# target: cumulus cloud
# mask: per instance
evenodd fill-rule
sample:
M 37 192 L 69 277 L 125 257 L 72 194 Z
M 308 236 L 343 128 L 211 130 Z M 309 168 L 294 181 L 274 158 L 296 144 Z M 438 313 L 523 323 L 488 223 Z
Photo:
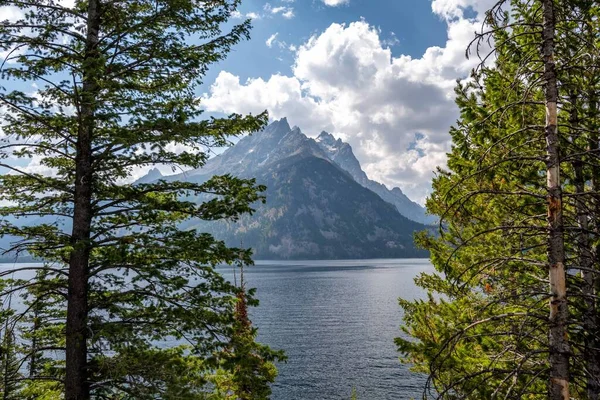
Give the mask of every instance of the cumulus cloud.
M 322 0 L 325 5 L 334 7 L 337 6 L 344 4 L 348 4 L 349 2 L 349 0 Z
M 473 20 L 483 17 L 486 11 L 496 5 L 499 1 L 495 0 L 433 0 L 432 5 L 432 11 L 436 14 L 447 20 L 450 20 L 464 18 L 464 10 L 471 9 L 476 13 L 477 17 Z
M 224 112 L 258 112 L 268 109 L 272 118 L 288 117 L 291 124 L 300 126 L 309 136 L 315 136 L 322 130 L 326 130 L 350 143 L 369 177 L 390 186 L 398 186 L 413 199 L 422 202 L 430 190 L 430 183 L 436 166 L 445 165 L 445 154 L 450 148 L 449 128 L 458 116 L 453 90 L 457 78 L 465 78 L 478 59 L 465 59 L 465 49 L 481 26 L 482 12 L 495 0 L 434 0 L 432 10 L 447 22 L 447 43 L 442 47 L 430 47 L 418 59 L 405 55 L 394 56 L 376 28 L 361 20 L 347 25 L 335 23 L 297 48 L 291 76 L 276 74 L 267 79 L 249 79 L 244 82 L 230 72 L 221 72 L 207 93 L 203 94 L 203 104 L 209 111 Z

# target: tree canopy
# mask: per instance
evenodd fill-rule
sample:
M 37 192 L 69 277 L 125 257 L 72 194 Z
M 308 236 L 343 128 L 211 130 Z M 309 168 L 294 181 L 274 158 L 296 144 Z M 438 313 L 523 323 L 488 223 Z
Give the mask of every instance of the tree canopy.
M 451 130 L 453 146 L 446 169 L 439 169 L 427 204 L 429 211 L 441 217 L 439 236 L 420 235 L 420 243 L 429 250 L 438 273 L 421 275 L 417 283 L 429 292 L 428 300 L 400 302 L 406 313 L 406 331 L 414 340 L 396 339 L 405 361 L 414 363 L 414 369 L 430 374 L 430 396 L 452 399 L 510 398 L 598 399 L 600 395 L 598 290 L 600 281 L 599 237 L 600 233 L 598 110 L 598 5 L 592 1 L 515 0 L 498 2 L 487 14 L 486 24 L 472 44 L 492 44 L 491 53 L 479 54 L 484 61 L 456 91 L 461 118 Z
M 236 220 L 241 214 L 253 212 L 252 203 L 262 200 L 264 188 L 252 180 L 219 175 L 202 184 L 164 180 L 132 184 L 135 174 L 151 164 L 181 169 L 202 167 L 212 148 L 228 145 L 232 137 L 258 130 L 267 122 L 266 113 L 255 116 L 232 115 L 226 118 L 204 118 L 196 90 L 209 66 L 221 61 L 236 43 L 249 37 L 250 21 L 232 25 L 228 20 L 239 4 L 239 0 L 190 0 L 164 1 L 78 0 L 71 6 L 52 0 L 18 1 L 1 0 L 0 5 L 21 10 L 18 19 L 0 21 L 0 52 L 6 55 L 1 67 L 0 105 L 4 108 L 0 149 L 0 216 L 0 236 L 14 238 L 7 254 L 34 256 L 44 264 L 17 265 L 3 274 L 2 296 L 19 295 L 22 306 L 7 317 L 8 331 L 18 336 L 16 356 L 28 371 L 18 378 L 20 398 L 54 398 L 62 393 L 66 399 L 163 399 L 211 398 L 221 375 L 233 373 L 231 365 L 224 362 L 234 339 L 239 289 L 223 279 L 214 267 L 220 264 L 252 264 L 249 249 L 229 248 L 209 234 L 179 228 L 188 218 Z M 281 355 L 255 343 L 253 335 L 246 336 L 248 353 L 268 364 Z M 275 375 L 273 367 L 249 371 L 261 377 L 255 389 L 264 395 Z M 209 200 L 200 204 L 186 200 L 189 195 L 207 194 Z M 35 160 L 40 169 L 25 168 L 20 160 Z

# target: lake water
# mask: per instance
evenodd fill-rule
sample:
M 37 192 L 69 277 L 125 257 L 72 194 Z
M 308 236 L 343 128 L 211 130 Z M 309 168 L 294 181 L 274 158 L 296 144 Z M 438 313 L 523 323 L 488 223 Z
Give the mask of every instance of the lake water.
M 403 313 L 397 302 L 398 297 L 412 299 L 425 296 L 422 290 L 415 286 L 413 278 L 421 272 L 434 270 L 428 260 L 416 259 L 392 260 L 296 261 L 260 261 L 245 271 L 246 287 L 257 287 L 260 306 L 252 310 L 251 316 L 254 324 L 259 327 L 259 341 L 279 349 L 284 349 L 288 357 L 287 363 L 278 365 L 279 375 L 273 387 L 273 400 L 308 400 L 349 399 L 354 386 L 360 400 L 408 399 L 421 397 L 426 377 L 408 371 L 409 367 L 400 363 L 393 339 L 401 334 L 399 329 Z M 221 269 L 231 279 L 232 274 L 230 269 Z
M 399 329 L 403 314 L 397 302 L 398 298 L 412 299 L 425 296 L 423 291 L 415 286 L 413 278 L 423 271 L 434 271 L 428 260 L 418 259 L 392 260 L 296 261 L 261 261 L 244 271 L 247 287 L 257 287 L 260 306 L 251 310 L 252 321 L 259 329 L 259 341 L 286 352 L 289 361 L 278 365 L 279 375 L 273 387 L 272 400 L 309 400 L 350 399 L 352 387 L 356 388 L 359 400 L 409 399 L 421 397 L 425 381 L 424 376 L 410 372 L 408 366 L 400 363 L 393 339 L 401 334 Z M 222 267 L 220 271 L 229 279 L 233 279 L 232 268 Z M 0 271 L 15 266 L 12 264 L 0 264 Z

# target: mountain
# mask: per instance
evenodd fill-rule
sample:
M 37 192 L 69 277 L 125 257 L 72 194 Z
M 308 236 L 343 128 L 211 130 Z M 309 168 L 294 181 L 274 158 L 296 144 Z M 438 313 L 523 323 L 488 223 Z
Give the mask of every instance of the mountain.
M 160 170 L 156 168 L 153 168 L 144 176 L 136 181 L 136 183 L 142 184 L 143 183 L 150 183 L 164 177 Z
M 244 215 L 236 222 L 189 220 L 183 226 L 184 230 L 194 228 L 211 233 L 231 246 L 253 247 L 257 259 L 330 259 L 423 257 L 428 253 L 414 247 L 413 232 L 425 230 L 427 226 L 407 218 L 398 211 L 405 197 L 399 189 L 388 190 L 382 185 L 368 179 L 349 145 L 323 132 L 317 140 L 310 139 L 297 127 L 291 128 L 285 118 L 271 124 L 262 131 L 243 138 L 234 146 L 209 160 L 202 168 L 174 175 L 163 176 L 158 169 L 154 169 L 135 183 L 149 183 L 159 179 L 188 181 L 202 183 L 214 175 L 226 174 L 256 178 L 258 183 L 267 185 L 266 204 L 257 204 L 255 215 Z M 51 217 L 37 219 L 21 219 L 20 223 L 27 225 L 45 222 L 59 224 L 67 231 L 71 225 Z M 0 238 L 0 248 L 7 249 L 15 238 Z M 198 197 L 195 201 L 204 202 L 207 197 Z
M 402 215 L 415 221 L 425 224 L 434 224 L 437 220 L 434 216 L 428 215 L 423 207 L 412 201 L 396 186 L 391 191 L 384 185 L 368 178 L 366 174 L 362 169 L 359 162 L 356 158 L 350 145 L 338 139 L 336 140 L 334 136 L 324 131 L 316 139 L 317 142 L 330 159 L 351 175 L 357 183 L 379 195 L 382 199 L 394 205 Z
M 161 178 L 201 183 L 214 175 L 227 173 L 241 177 L 256 177 L 258 183 L 267 185 L 266 204 L 257 205 L 255 214 L 251 216 L 246 215 L 236 222 L 211 222 L 196 220 L 189 221 L 183 226 L 210 232 L 232 246 L 253 247 L 257 259 L 324 259 L 415 257 L 427 256 L 425 251 L 414 248 L 413 233 L 427 227 L 401 215 L 395 206 L 357 181 L 351 172 L 333 160 L 323 144 L 305 136 L 298 127 L 291 128 L 285 118 L 271 124 L 261 132 L 243 138 L 234 146 L 210 160 L 203 168 Z M 150 178 L 144 177 L 141 181 L 148 182 Z

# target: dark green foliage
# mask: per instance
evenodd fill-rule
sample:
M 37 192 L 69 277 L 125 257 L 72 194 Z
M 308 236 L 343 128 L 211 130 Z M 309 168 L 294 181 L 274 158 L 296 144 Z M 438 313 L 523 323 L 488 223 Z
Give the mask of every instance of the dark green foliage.
M 236 0 L 118 1 L 76 1 L 72 9 L 48 0 L 25 2 L 0 0 L 0 5 L 20 8 L 25 13 L 21 20 L 0 22 L 0 51 L 10 52 L 1 72 L 5 87 L 0 90 L 0 103 L 6 110 L 0 148 L 0 166 L 12 172 L 0 176 L 0 217 L 0 235 L 14 238 L 7 254 L 28 255 L 44 260 L 43 266 L 17 266 L 1 296 L 18 293 L 27 307 L 12 318 L 23 345 L 17 354 L 28 367 L 21 396 L 29 398 L 53 398 L 64 390 L 65 372 L 69 381 L 69 358 L 64 362 L 65 336 L 84 340 L 84 383 L 79 385 L 83 397 L 119 399 L 185 399 L 208 398 L 216 385 L 211 381 L 218 368 L 232 374 L 235 366 L 223 363 L 222 353 L 232 340 L 237 290 L 213 269 L 218 263 L 251 265 L 249 250 L 230 248 L 207 233 L 179 228 L 189 218 L 236 221 L 242 214 L 253 212 L 252 204 L 263 199 L 264 188 L 251 179 L 239 179 L 228 175 L 218 176 L 202 184 L 163 181 L 130 186 L 131 176 L 138 168 L 156 164 L 178 168 L 198 168 L 206 162 L 211 148 L 229 145 L 230 138 L 260 129 L 267 122 L 267 115 L 201 119 L 201 105 L 194 91 L 210 65 L 224 58 L 233 45 L 249 36 L 249 20 L 223 31 L 221 27 L 240 3 Z M 80 266 L 77 278 L 85 290 L 76 316 L 85 329 L 66 327 L 66 308 L 75 305 L 75 292 L 66 289 Z M 270 349 L 254 344 L 252 335 L 247 341 L 262 358 L 273 359 Z M 275 375 L 271 369 L 257 372 L 265 391 Z M 41 170 L 27 171 L 17 159 L 38 159 Z M 15 81 L 38 85 L 35 94 L 13 89 Z M 184 199 L 204 193 L 212 197 L 201 205 Z
M 541 2 L 512 1 L 504 4 L 504 10 L 511 10 L 511 19 L 503 10 L 501 1 L 489 14 L 488 21 L 495 45 L 496 63 L 475 70 L 470 82 L 457 87 L 457 103 L 462 114 L 456 126 L 451 129 L 453 148 L 448 157 L 448 169 L 439 170 L 433 184 L 434 191 L 427 204 L 429 212 L 442 217 L 438 237 L 423 235 L 418 240 L 430 253 L 438 274 L 420 276 L 416 282 L 430 293 L 425 301 L 399 301 L 405 312 L 406 331 L 412 340 L 396 339 L 404 360 L 414 364 L 414 369 L 430 375 L 429 397 L 453 399 L 547 399 L 551 367 L 548 354 L 557 351 L 550 346 L 548 312 L 551 297 L 548 286 L 548 242 L 545 113 L 540 47 Z M 598 13 L 597 7 L 589 2 L 555 2 L 557 10 L 557 38 L 556 55 L 560 91 L 559 135 L 561 140 L 561 184 L 564 195 L 560 209 L 564 218 L 563 236 L 565 241 L 569 313 L 567 338 L 570 346 L 571 394 L 572 398 L 595 399 L 590 390 L 600 377 L 591 371 L 594 364 L 587 355 L 599 338 L 597 329 L 590 329 L 598 319 L 597 285 L 600 280 L 597 242 L 600 235 L 594 173 L 599 172 L 597 128 L 587 129 L 574 125 L 573 112 L 591 117 L 583 123 L 591 127 L 598 122 L 598 109 L 594 99 L 598 92 L 598 83 L 590 79 L 588 68 L 594 69 L 599 47 L 586 39 L 584 32 L 597 24 L 597 20 L 584 12 L 587 7 Z M 578 190 L 575 186 L 576 162 L 583 162 L 584 183 Z M 584 254 L 591 254 L 590 283 L 585 282 Z M 580 99 L 575 103 L 565 89 L 570 86 Z M 574 51 L 588 55 L 576 61 L 571 55 Z M 589 229 L 582 230 L 581 220 L 589 224 Z M 589 234 L 589 244 L 581 239 Z
M 2 330 L 0 348 L 0 395 L 3 400 L 15 400 L 20 398 L 21 379 L 22 377 L 19 360 L 17 357 L 18 350 L 15 341 L 14 325 L 11 323 L 10 312 L 4 312 L 0 319 L 2 326 Z
M 242 400 L 269 399 L 271 394 L 269 384 L 273 382 L 277 375 L 277 371 L 273 362 L 278 360 L 280 361 L 285 359 L 283 352 L 270 352 L 267 347 L 255 342 L 257 331 L 252 326 L 248 316 L 249 299 L 243 281 L 243 268 L 242 271 L 242 283 L 238 289 L 235 316 L 235 322 L 231 339 L 224 352 L 223 360 L 221 365 L 225 371 L 233 371 L 229 379 L 220 381 L 220 389 L 227 388 L 229 393 L 236 399 Z

